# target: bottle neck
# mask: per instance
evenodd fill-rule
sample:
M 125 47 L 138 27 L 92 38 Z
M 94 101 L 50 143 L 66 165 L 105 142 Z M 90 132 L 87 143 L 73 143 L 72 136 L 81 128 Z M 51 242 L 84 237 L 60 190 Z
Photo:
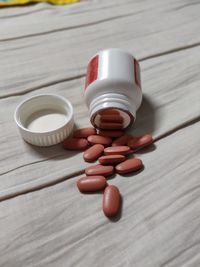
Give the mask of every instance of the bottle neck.
M 100 114 L 103 110 L 112 109 L 118 110 L 120 117 L 122 117 L 123 121 L 123 129 L 126 128 L 133 123 L 136 117 L 136 107 L 135 103 L 131 99 L 126 96 L 122 94 L 111 93 L 107 93 L 96 97 L 90 104 L 90 115 L 91 121 L 94 126 L 98 128 L 100 128 L 101 118 Z

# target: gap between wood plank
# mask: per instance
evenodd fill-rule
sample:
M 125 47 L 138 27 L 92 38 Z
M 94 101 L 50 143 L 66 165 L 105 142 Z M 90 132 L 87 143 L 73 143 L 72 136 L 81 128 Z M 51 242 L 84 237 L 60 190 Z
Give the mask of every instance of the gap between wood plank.
M 38 163 L 47 161 L 51 159 L 58 158 L 63 156 L 63 154 L 59 154 L 59 155 L 54 156 L 43 159 L 29 163 L 19 166 L 10 170 L 6 171 L 2 173 L 0 173 L 0 176 L 7 174 L 18 169 L 28 166 L 33 165 Z
M 66 27 L 58 29 L 56 29 L 39 33 L 34 33 L 32 34 L 15 37 L 8 38 L 4 39 L 0 39 L 0 43 L 1 42 L 13 41 L 18 40 L 32 37 L 39 36 L 43 36 L 49 34 L 66 31 L 67 30 L 71 30 L 79 28 L 83 28 L 86 27 L 100 24 L 108 21 L 112 21 L 114 20 L 123 18 L 133 16 L 133 15 L 143 13 L 143 11 L 137 11 L 139 12 L 134 12 L 122 15 L 115 16 L 111 18 L 108 18 L 93 22 L 88 23 L 75 26 Z
M 18 93 L 11 93 L 4 96 L 0 96 L 0 100 L 3 99 L 16 96 L 25 95 L 27 93 L 42 89 L 44 89 L 46 87 L 54 85 L 65 82 L 71 81 L 85 77 L 85 74 L 80 74 L 82 75 L 72 76 L 74 77 L 65 78 L 55 81 L 49 82 L 39 86 L 37 86 L 29 90 L 24 90 Z
M 166 51 L 151 55 L 147 56 L 143 58 L 139 59 L 139 61 L 142 61 L 140 62 L 154 58 L 158 58 L 157 57 L 166 55 L 175 53 L 181 51 L 189 49 L 196 47 L 198 47 L 200 44 L 200 42 L 195 43 L 190 45 L 184 46 L 177 48 L 171 49 Z
M 34 88 L 22 91 L 19 93 L 12 93 L 2 96 L 0 96 L 0 100 L 3 99 L 16 96 L 24 95 L 31 92 L 42 89 L 46 87 L 69 81 L 71 81 L 85 77 L 85 74 L 79 74 L 81 75 L 74 76 L 64 79 L 65 78 L 55 81 L 49 82 L 39 86 L 35 87 Z M 137 60 L 140 62 L 142 62 L 150 59 L 159 57 L 175 53 L 185 50 L 194 48 L 200 46 L 200 42 L 198 42 L 196 43 L 191 45 L 185 46 L 178 48 L 176 48 L 166 51 L 155 54 L 139 59 Z
M 87 6 L 89 7 L 89 9 L 81 10 L 82 11 L 78 10 L 70 11 L 69 15 L 74 15 L 86 13 L 90 13 L 96 11 L 103 10 L 101 9 L 105 10 L 105 8 L 110 8 L 115 7 L 124 6 L 124 3 L 120 4 L 119 3 L 115 3 L 115 4 L 103 6 L 104 7 L 97 7 L 91 8 L 91 6 Z M 0 19 L 9 19 L 15 17 L 27 16 L 27 15 L 40 12 L 42 11 L 53 10 L 49 7 L 46 6 L 35 10 L 29 11 L 22 13 L 20 13 L 12 15 L 8 15 L 1 17 L 0 15 Z M 128 4 L 132 4 L 132 1 L 129 1 L 125 3 Z M 81 2 L 77 3 L 75 4 L 81 4 Z
M 75 177 L 82 174 L 84 171 L 85 170 L 81 170 L 76 172 L 71 175 L 67 176 L 64 176 L 57 180 L 56 181 L 52 181 L 48 183 L 41 185 L 36 186 L 33 188 L 28 189 L 24 190 L 21 190 L 21 192 L 14 192 L 3 197 L 0 196 L 0 202 L 8 200 L 19 196 L 24 195 L 28 193 L 30 193 L 47 188 L 63 182 L 67 180 Z M 40 161 L 36 162 L 37 163 Z M 28 163 L 27 165 L 29 165 Z
M 71 174 L 73 175 L 64 176 L 59 179 L 58 179 L 55 181 L 48 182 L 45 184 L 36 186 L 35 188 L 25 189 L 26 190 L 21 190 L 21 192 L 12 193 L 7 195 L 8 196 L 0 197 L 0 202 L 13 198 L 18 197 L 18 196 L 33 192 L 47 188 L 63 182 L 67 180 L 75 177 L 84 173 L 84 169 Z M 197 117 L 185 123 L 183 123 L 180 125 L 156 138 L 154 141 L 154 143 L 171 135 L 178 131 L 183 129 L 187 127 L 200 122 L 200 116 L 197 116 Z M 41 160 L 36 162 L 24 165 L 11 170 L 5 173 L 8 173 L 20 168 L 30 165 L 39 163 L 40 162 L 46 161 L 49 159 L 44 159 L 46 160 Z M 56 156 L 55 158 L 56 158 L 60 156 Z

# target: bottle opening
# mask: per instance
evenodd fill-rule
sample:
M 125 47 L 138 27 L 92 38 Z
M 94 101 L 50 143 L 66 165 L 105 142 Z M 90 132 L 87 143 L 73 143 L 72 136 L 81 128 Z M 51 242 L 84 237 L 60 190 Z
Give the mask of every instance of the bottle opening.
M 103 109 L 102 109 L 92 115 L 91 121 L 94 126 L 94 127 L 105 130 L 115 130 L 124 129 L 128 127 L 129 125 L 133 123 L 134 119 L 134 118 L 130 112 L 120 109 L 116 108 L 105 108 Z

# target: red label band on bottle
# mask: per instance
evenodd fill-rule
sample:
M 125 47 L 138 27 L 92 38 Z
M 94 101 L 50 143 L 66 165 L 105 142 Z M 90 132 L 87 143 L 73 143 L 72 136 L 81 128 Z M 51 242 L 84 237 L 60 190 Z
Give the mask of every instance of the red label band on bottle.
M 135 59 L 134 60 L 134 74 L 136 86 L 137 84 L 141 90 L 141 86 L 140 73 L 140 69 L 138 61 Z
M 85 89 L 87 88 L 89 84 L 90 84 L 95 80 L 97 79 L 98 73 L 98 65 L 99 57 L 98 55 L 93 58 L 92 59 L 89 63 L 87 69 L 87 74 L 86 78 Z

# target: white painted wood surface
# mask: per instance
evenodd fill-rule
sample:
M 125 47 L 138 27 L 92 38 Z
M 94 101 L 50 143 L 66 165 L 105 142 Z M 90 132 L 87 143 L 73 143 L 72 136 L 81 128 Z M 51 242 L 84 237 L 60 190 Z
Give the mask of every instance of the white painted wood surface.
M 83 100 L 82 92 L 84 83 L 84 78 L 57 84 L 44 89 L 35 91 L 29 94 L 1 99 L 0 101 L 2 108 L 0 115 L 4 129 L 0 134 L 0 138 L 5 141 L 2 145 L 2 149 L 0 153 L 0 168 L 1 172 L 0 197 L 4 197 L 8 195 L 26 190 L 32 188 L 57 181 L 74 173 L 83 171 L 86 164 L 81 160 L 82 154 L 63 150 L 61 146 L 46 148 L 39 148 L 28 145 L 20 137 L 13 122 L 13 113 L 18 103 L 30 95 L 46 92 L 58 93 L 68 98 L 72 103 L 75 109 L 75 121 L 80 126 L 89 125 L 88 112 Z M 200 62 L 200 54 L 198 57 L 198 47 L 177 53 L 166 55 L 142 62 L 141 65 L 143 76 L 143 85 L 144 97 L 143 104 L 138 114 L 137 122 L 134 129 L 132 129 L 132 134 L 137 134 L 149 132 L 153 133 L 154 137 L 157 139 L 180 127 L 197 119 L 200 113 L 200 92 L 199 88 L 200 84 L 199 76 Z M 49 163 L 48 158 L 50 158 L 51 165 L 53 169 L 49 174 Z M 73 164 L 74 159 L 78 159 L 79 165 Z M 27 176 L 27 169 L 30 175 Z M 9 158 L 9 165 L 7 163 Z
M 118 175 L 109 182 L 118 186 L 123 196 L 123 207 L 121 218 L 113 222 L 105 218 L 101 209 L 102 201 L 102 194 L 92 194 L 84 195 L 79 193 L 76 187 L 77 177 L 62 182 L 46 188 L 12 198 L 1 203 L 0 232 L 0 249 L 0 260 L 2 266 L 13 266 L 17 267 L 26 266 L 82 266 L 126 266 L 130 267 L 137 266 L 155 267 L 160 266 L 199 266 L 200 261 L 199 246 L 200 233 L 199 228 L 199 213 L 200 191 L 199 167 L 200 159 L 197 155 L 200 151 L 200 146 L 198 146 L 200 131 L 200 124 L 196 123 L 178 131 L 167 137 L 168 141 L 162 139 L 156 142 L 156 150 L 139 155 L 145 164 L 145 168 L 140 174 L 124 177 Z M 182 144 L 187 140 L 187 145 Z
M 76 6 L 58 8 L 44 4 L 33 7 L 26 8 L 28 15 L 18 15 L 12 18 L 4 16 L 1 20 L 0 45 L 1 58 L 0 73 L 4 73 L 4 79 L 0 81 L 0 97 L 3 97 L 23 93 L 47 86 L 84 75 L 86 70 L 86 65 L 90 57 L 99 50 L 105 47 L 121 47 L 129 50 L 139 59 L 151 57 L 185 47 L 198 45 L 200 41 L 199 33 L 200 17 L 199 15 L 200 3 L 191 0 L 187 1 L 163 1 L 158 0 L 154 1 L 111 1 L 98 1 L 95 3 L 90 3 L 91 6 L 88 11 L 81 12 L 83 8 L 89 7 L 89 3 L 81 3 Z M 31 8 L 35 11 L 31 14 Z
M 58 7 L 42 3 L 30 6 L 0 9 L 0 147 L 0 266 L 10 267 L 16 266 L 70 266 L 113 266 L 160 267 L 173 266 L 196 267 L 200 265 L 199 244 L 200 237 L 199 226 L 199 219 L 200 137 L 199 119 L 200 115 L 200 39 L 199 35 L 200 23 L 200 2 L 193 0 L 142 1 L 92 0 L 68 6 Z M 65 152 L 60 145 L 49 148 L 35 148 L 25 143 L 20 139 L 13 121 L 13 112 L 19 102 L 31 95 L 46 92 L 58 93 L 70 99 L 75 109 L 75 118 L 77 126 L 89 125 L 88 112 L 83 100 L 82 92 L 86 67 L 89 57 L 104 47 L 121 47 L 129 50 L 140 60 L 144 95 L 143 105 L 138 113 L 137 123 L 131 131 L 136 134 L 152 132 L 156 141 L 156 149 L 136 155 L 145 162 L 145 170 L 139 174 L 124 178 L 118 175 L 109 181 L 119 186 L 123 196 L 123 205 L 122 216 L 115 222 L 111 222 L 103 216 L 101 209 L 102 194 L 82 195 L 78 193 L 75 183 L 87 164 L 83 162 L 81 153 Z

